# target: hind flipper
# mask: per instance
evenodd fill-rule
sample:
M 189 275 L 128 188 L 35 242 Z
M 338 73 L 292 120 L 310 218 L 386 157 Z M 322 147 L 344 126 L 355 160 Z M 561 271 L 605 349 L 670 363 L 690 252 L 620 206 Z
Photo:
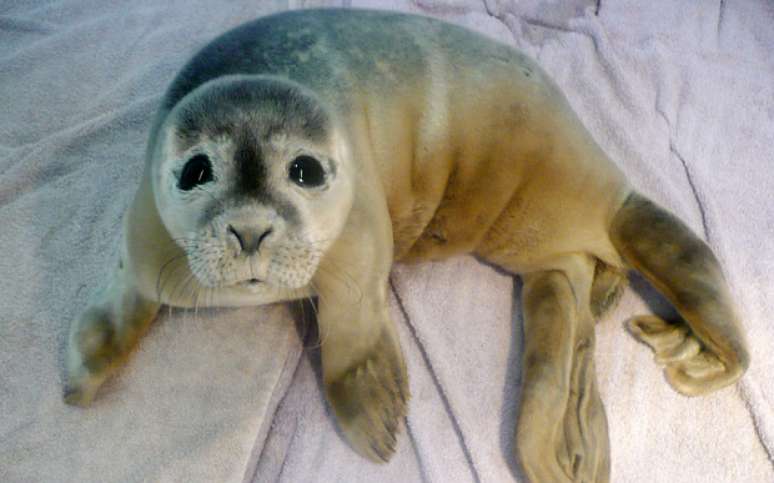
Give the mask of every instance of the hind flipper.
M 593 267 L 592 263 L 580 263 L 576 260 L 567 264 L 571 268 L 566 271 L 554 270 L 525 274 L 523 292 L 524 316 L 524 346 L 522 370 L 522 396 L 516 432 L 516 450 L 523 469 L 531 482 L 587 482 L 601 483 L 609 481 L 610 462 L 607 420 L 598 389 L 594 367 L 594 321 L 588 306 Z
M 628 280 L 624 271 L 613 267 L 598 260 L 596 262 L 593 283 L 591 288 L 590 301 L 590 308 L 593 316 L 598 320 L 603 317 L 617 305 L 620 300 L 627 285 Z
M 655 317 L 639 317 L 630 322 L 629 328 L 637 338 L 652 347 L 656 353 L 657 360 L 666 365 L 666 376 L 671 385 L 685 395 L 698 395 L 713 391 L 733 383 L 739 379 L 749 365 L 749 359 L 743 335 L 719 263 L 708 246 L 676 217 L 639 194 L 633 193 L 614 216 L 610 232 L 612 242 L 626 262 L 638 271 L 673 304 L 686 323 L 669 324 Z

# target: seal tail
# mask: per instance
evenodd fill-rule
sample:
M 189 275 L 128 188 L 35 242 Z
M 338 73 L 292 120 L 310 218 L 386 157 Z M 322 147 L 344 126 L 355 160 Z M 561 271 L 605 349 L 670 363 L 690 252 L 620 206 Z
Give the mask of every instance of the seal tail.
M 628 327 L 635 337 L 650 346 L 656 354 L 656 361 L 666 366 L 666 378 L 676 390 L 686 395 L 698 395 L 708 393 L 733 383 L 739 379 L 749 365 L 749 357 L 736 313 L 719 263 L 709 247 L 675 216 L 638 193 L 632 193 L 614 216 L 609 233 L 612 243 L 626 262 L 640 273 L 675 306 L 683 319 L 680 323 L 669 323 L 655 316 L 637 316 L 628 322 Z

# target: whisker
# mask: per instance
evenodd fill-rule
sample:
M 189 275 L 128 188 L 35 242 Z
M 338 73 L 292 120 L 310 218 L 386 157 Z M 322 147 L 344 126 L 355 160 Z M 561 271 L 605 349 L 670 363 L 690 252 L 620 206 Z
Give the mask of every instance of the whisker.
M 301 334 L 301 339 L 302 343 L 306 342 L 309 321 L 306 315 L 305 307 L 305 300 L 301 299 L 298 303 L 299 303 L 301 310 L 301 322 L 303 326 L 304 330 L 304 334 Z
M 192 296 L 193 298 L 194 312 L 194 322 L 198 322 L 198 307 L 200 291 L 197 286 L 197 284 L 192 284 L 193 294 Z
M 353 292 L 357 294 L 357 298 L 353 301 L 352 306 L 361 305 L 363 298 L 363 293 L 356 281 L 348 272 L 335 265 L 332 261 L 329 260 L 324 263 L 321 262 L 318 266 L 317 270 L 323 274 L 326 275 L 339 282 L 344 286 L 347 292 Z M 327 264 L 331 266 L 326 266 Z
M 172 268 L 168 266 L 186 256 L 185 254 L 184 254 L 174 256 L 164 263 L 160 269 L 157 278 L 156 285 L 156 289 L 157 299 L 161 302 L 161 297 L 162 279 L 163 275 L 167 268 Z M 178 269 L 176 268 L 172 273 L 173 273 Z
M 310 349 L 321 349 L 327 340 L 330 334 L 330 328 L 324 329 L 321 326 L 319 322 L 319 312 L 311 297 L 308 297 L 315 315 L 317 321 L 318 333 L 318 341 L 317 345 L 310 347 Z M 314 282 L 310 282 L 314 290 L 319 293 L 319 290 L 315 287 Z M 322 303 L 326 303 L 322 299 L 321 293 L 318 297 Z
M 207 306 L 210 307 L 214 305 L 215 304 L 216 288 L 212 287 L 208 287 L 206 291 L 206 296 L 208 293 L 209 299 L 208 303 L 207 301 Z
M 181 280 L 178 280 L 178 282 L 170 293 L 170 299 L 175 301 L 175 293 L 178 293 L 181 299 L 182 299 L 182 295 L 188 287 L 189 283 L 194 279 L 194 274 L 190 273 Z M 185 300 L 180 301 L 185 304 Z

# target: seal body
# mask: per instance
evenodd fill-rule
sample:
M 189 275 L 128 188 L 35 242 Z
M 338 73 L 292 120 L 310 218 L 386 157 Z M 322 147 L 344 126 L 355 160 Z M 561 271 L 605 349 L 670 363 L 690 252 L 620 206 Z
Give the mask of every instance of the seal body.
M 357 451 L 374 460 L 388 460 L 408 397 L 406 369 L 387 306 L 387 278 L 393 261 L 420 261 L 470 253 L 524 277 L 525 341 L 523 399 L 515 446 L 526 472 L 533 481 L 606 481 L 609 473 L 606 423 L 593 372 L 593 321 L 621 295 L 627 269 L 639 269 L 680 311 L 686 322 L 672 325 L 652 317 L 636 319 L 630 329 L 655 349 L 671 383 L 682 392 L 696 395 L 734 382 L 747 366 L 747 355 L 719 266 L 710 250 L 676 218 L 638 194 L 585 129 L 558 88 L 536 63 L 516 50 L 459 27 L 425 17 L 373 11 L 313 10 L 289 12 L 262 18 L 222 35 L 204 48 L 183 68 L 169 88 L 152 128 L 143 180 L 126 218 L 121 260 L 109 287 L 72 326 L 68 356 L 67 402 L 86 405 L 136 342 L 162 304 L 187 307 L 206 305 L 256 305 L 318 294 L 320 332 L 328 336 L 322 350 L 323 377 L 327 395 L 347 439 Z
M 183 71 L 171 88 L 165 104 L 171 107 L 187 93 L 211 79 L 230 74 L 268 74 L 288 78 L 310 88 L 335 110 L 336 116 L 346 127 L 355 162 L 372 164 L 386 199 L 392 224 L 396 260 L 419 260 L 475 251 L 491 256 L 506 245 L 516 272 L 537 268 L 547 257 L 570 251 L 587 251 L 612 264 L 623 265 L 605 234 L 611 217 L 630 190 L 625 179 L 589 136 L 556 86 L 535 62 L 517 51 L 469 31 L 429 18 L 380 12 L 325 10 L 289 13 L 260 19 L 225 35 L 199 53 Z M 372 182 L 359 176 L 357 182 Z

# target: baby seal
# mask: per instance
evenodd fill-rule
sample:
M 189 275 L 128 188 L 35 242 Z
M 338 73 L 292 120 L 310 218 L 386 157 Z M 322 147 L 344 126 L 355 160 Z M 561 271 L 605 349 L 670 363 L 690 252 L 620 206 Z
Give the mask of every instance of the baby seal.
M 355 450 L 373 460 L 387 461 L 395 449 L 397 430 L 407 411 L 407 374 L 388 304 L 388 277 L 393 261 L 433 260 L 467 252 L 523 277 L 525 328 L 522 400 L 514 447 L 531 481 L 607 481 L 609 475 L 607 425 L 593 370 L 594 321 L 619 298 L 629 269 L 638 270 L 676 306 L 684 321 L 669 324 L 653 316 L 637 318 L 629 325 L 634 334 L 653 348 L 669 382 L 681 393 L 697 396 L 735 382 L 748 366 L 748 355 L 720 265 L 708 247 L 677 218 L 636 192 L 587 132 L 556 85 L 537 64 L 518 51 L 470 31 L 429 18 L 393 13 L 351 10 L 292 11 L 262 18 L 230 31 L 203 48 L 178 74 L 165 96 L 151 130 L 143 179 L 125 220 L 120 260 L 107 287 L 72 325 L 67 360 L 66 402 L 86 406 L 104 380 L 124 361 L 163 304 L 181 307 L 255 305 L 316 295 L 318 299 L 324 387 L 341 429 Z

